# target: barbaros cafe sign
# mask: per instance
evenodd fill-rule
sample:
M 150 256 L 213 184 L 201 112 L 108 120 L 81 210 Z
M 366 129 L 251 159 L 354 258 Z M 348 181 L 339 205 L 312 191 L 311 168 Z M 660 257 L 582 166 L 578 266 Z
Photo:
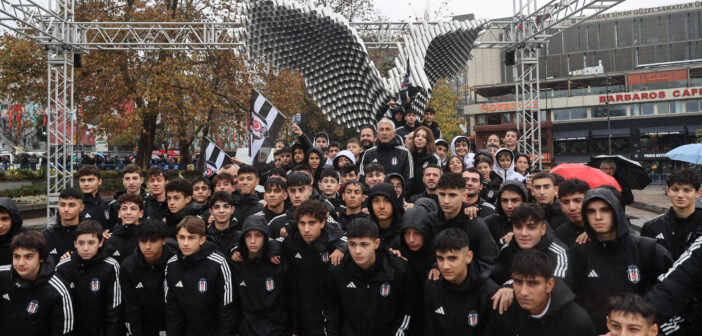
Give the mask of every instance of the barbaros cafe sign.
M 612 103 L 642 102 L 646 102 L 692 98 L 697 98 L 702 97 L 702 88 L 682 88 L 680 89 L 674 89 L 650 91 L 633 92 L 623 93 L 613 93 L 608 96 L 604 95 L 599 95 L 599 103 L 604 104 L 608 101 Z

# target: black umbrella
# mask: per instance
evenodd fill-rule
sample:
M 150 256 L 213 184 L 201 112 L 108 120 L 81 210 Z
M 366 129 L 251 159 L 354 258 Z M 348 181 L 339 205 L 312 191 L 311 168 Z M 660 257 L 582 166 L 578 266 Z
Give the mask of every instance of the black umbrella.
M 588 166 L 599 168 L 602 161 L 607 159 L 614 160 L 617 167 L 615 175 L 615 178 L 623 180 L 631 189 L 636 189 L 643 190 L 651 181 L 649 176 L 639 162 L 628 159 L 620 155 L 599 155 L 594 157 L 588 162 Z

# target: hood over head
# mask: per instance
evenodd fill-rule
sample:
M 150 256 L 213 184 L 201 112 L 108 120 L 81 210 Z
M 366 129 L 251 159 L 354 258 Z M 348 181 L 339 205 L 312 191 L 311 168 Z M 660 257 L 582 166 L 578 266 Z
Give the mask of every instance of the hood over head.
M 313 146 L 315 142 L 316 144 L 316 139 L 321 137 L 326 139 L 328 146 L 330 142 L 330 138 L 328 134 L 324 132 L 319 132 L 314 135 L 313 144 Z
M 475 155 L 475 159 L 477 159 L 477 157 L 483 155 L 487 157 L 492 161 L 494 161 L 492 154 L 489 150 L 485 149 L 480 149 L 482 150 L 477 151 Z
M 438 213 L 438 207 L 436 201 L 430 198 L 426 197 L 422 197 L 418 199 L 414 202 L 414 207 L 421 207 L 423 208 L 427 211 L 434 214 Z
M 333 162 L 333 167 L 334 169 L 339 170 L 340 168 L 338 164 L 339 158 L 343 156 L 344 157 L 348 158 L 355 166 L 356 162 L 354 154 L 351 151 L 347 150 L 342 150 L 334 157 Z
M 373 220 L 377 222 L 377 218 L 374 212 L 372 205 L 372 200 L 379 195 L 382 195 L 390 199 L 393 209 L 393 225 L 398 224 L 402 216 L 403 208 L 400 204 L 399 199 L 397 198 L 395 190 L 391 184 L 385 183 L 379 183 L 372 188 L 368 197 L 368 208 L 370 215 Z
M 522 182 L 510 180 L 504 182 L 498 191 L 496 198 L 496 210 L 500 215 L 506 216 L 501 206 L 500 197 L 504 190 L 508 189 L 511 191 L 516 191 L 520 193 L 522 197 L 523 203 L 527 203 L 529 194 L 525 185 Z
M 443 145 L 448 148 L 450 146 L 447 140 L 443 139 L 436 139 L 435 141 L 435 145 Z
M 457 141 L 458 140 L 462 138 L 468 143 L 468 148 L 470 154 L 471 152 L 471 143 L 469 139 L 465 136 L 460 135 L 462 136 L 457 136 L 452 139 L 450 146 L 450 150 L 452 154 L 453 155 L 457 155 L 455 149 L 455 145 Z
M 583 215 L 584 228 L 590 238 L 594 241 L 599 241 L 591 227 L 586 214 L 586 206 L 594 200 L 601 200 L 607 203 L 613 209 L 614 215 L 614 219 L 616 222 L 616 242 L 629 235 L 629 228 L 628 221 L 625 216 L 625 212 L 622 208 L 621 204 L 614 194 L 610 190 L 603 188 L 595 188 L 586 192 L 582 205 L 581 212 Z
M 432 227 L 437 226 L 437 219 L 435 215 L 433 215 L 424 208 L 415 206 L 415 207 L 408 209 L 401 221 L 401 232 L 409 228 L 413 228 L 419 231 L 424 236 L 424 243 L 420 251 L 431 249 L 434 236 Z M 404 240 L 401 233 L 400 237 L 401 245 L 406 248 L 409 249 Z
M 401 174 L 397 173 L 389 173 L 391 174 L 387 174 L 383 182 L 390 184 L 389 179 L 395 177 L 400 179 L 402 186 L 402 193 L 400 196 L 401 200 L 404 200 L 404 198 L 406 190 L 406 182 L 404 178 Z M 393 189 L 394 191 L 394 186 Z
M 241 233 L 239 244 L 240 247 L 239 250 L 245 260 L 248 258 L 248 248 L 246 247 L 245 236 L 248 231 L 256 230 L 261 231 L 264 235 L 264 244 L 263 251 L 265 251 L 268 245 L 270 234 L 267 221 L 265 216 L 257 215 L 253 215 L 246 218 Z M 261 254 L 265 256 L 265 253 Z
M 23 221 L 21 217 L 18 209 L 16 205 L 12 199 L 7 197 L 0 197 L 0 210 L 5 210 L 10 214 L 11 220 L 11 227 L 7 234 L 0 237 L 0 243 L 9 242 L 16 234 L 20 232 L 22 227 Z
M 499 148 L 495 155 L 495 161 L 493 165 L 493 170 L 497 173 L 502 175 L 506 169 L 502 169 L 499 164 L 498 156 L 499 156 L 501 152 L 508 152 L 512 155 L 512 160 L 510 166 L 507 170 L 509 170 L 513 171 L 514 169 L 514 153 L 508 149 L 506 148 Z

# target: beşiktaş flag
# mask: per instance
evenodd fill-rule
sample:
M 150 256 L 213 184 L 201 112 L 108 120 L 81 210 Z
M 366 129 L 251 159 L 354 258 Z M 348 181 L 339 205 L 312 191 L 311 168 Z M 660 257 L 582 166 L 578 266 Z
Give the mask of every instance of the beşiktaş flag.
M 203 173 L 204 176 L 210 176 L 214 174 L 223 166 L 227 164 L 231 163 L 231 158 L 213 142 L 207 138 L 203 138 L 205 150 L 201 155 L 204 155 L 206 164 L 205 165 L 205 169 Z
M 268 155 L 273 147 L 278 134 L 282 127 L 286 117 L 260 94 L 254 89 L 252 89 L 251 112 L 249 128 L 250 138 L 249 155 L 253 160 L 260 151 Z
M 401 106 L 405 104 L 409 101 L 409 90 L 412 84 L 410 69 L 410 62 L 408 57 L 407 60 L 407 67 L 401 87 L 398 95 L 397 104 Z

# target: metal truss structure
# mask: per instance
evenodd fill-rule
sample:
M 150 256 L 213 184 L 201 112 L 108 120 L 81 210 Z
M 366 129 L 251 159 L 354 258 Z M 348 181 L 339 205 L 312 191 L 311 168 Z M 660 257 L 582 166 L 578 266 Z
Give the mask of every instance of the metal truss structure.
M 513 17 L 506 20 L 496 20 L 490 21 L 476 48 L 501 48 L 509 53 L 514 52 L 515 60 L 512 70 L 518 109 L 516 123 L 520 132 L 519 151 L 530 156 L 534 165 L 542 169 L 541 126 L 539 60 L 540 53 L 552 36 L 568 28 L 578 24 L 603 12 L 625 0 L 513 0 Z
M 234 16 L 230 22 L 75 22 L 75 0 L 48 0 L 48 6 L 37 0 L 0 0 L 0 26 L 13 31 L 23 37 L 35 41 L 48 51 L 47 162 L 47 190 L 48 198 L 47 218 L 50 224 L 57 216 L 58 193 L 72 184 L 74 130 L 76 115 L 73 99 L 74 59 L 91 51 L 112 50 L 231 50 L 235 53 L 246 52 L 245 16 Z M 427 22 L 417 23 L 395 22 L 345 22 L 363 38 L 362 48 L 372 49 L 397 48 L 401 57 L 417 62 L 413 67 L 412 76 L 415 83 L 423 83 L 429 90 L 438 76 L 449 74 L 469 56 L 471 47 L 517 50 L 517 63 L 514 68 L 517 97 L 521 103 L 517 121 L 522 132 L 520 140 L 520 150 L 533 156 L 537 162 L 541 159 L 538 61 L 539 51 L 553 34 L 604 11 L 625 0 L 552 0 L 541 6 L 537 6 L 537 0 L 513 0 L 514 17 L 509 20 L 482 22 L 477 25 L 463 22 Z M 432 70 L 432 62 L 426 60 L 437 57 L 436 51 L 428 50 L 434 39 L 452 31 L 464 31 L 459 39 L 469 39 L 459 43 L 439 38 L 437 44 L 461 55 L 448 60 L 449 71 L 442 64 Z M 385 87 L 396 90 L 405 65 L 404 59 L 396 59 L 396 67 Z M 481 41 L 474 43 L 476 32 L 483 28 Z M 280 7 L 285 4 L 283 0 L 266 1 Z M 419 102 L 428 102 L 429 94 Z

